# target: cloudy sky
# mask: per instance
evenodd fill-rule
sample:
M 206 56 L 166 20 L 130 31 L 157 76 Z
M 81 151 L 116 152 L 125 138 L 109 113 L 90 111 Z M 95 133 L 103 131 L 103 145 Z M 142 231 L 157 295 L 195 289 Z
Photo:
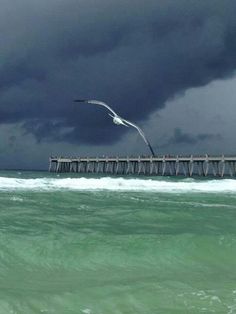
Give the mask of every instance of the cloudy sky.
M 234 133 L 236 114 L 236 0 L 118 0 L 0 0 L 1 7 L 0 18 L 0 168 L 43 169 L 47 167 L 49 155 L 71 156 L 80 155 L 149 154 L 147 148 L 135 130 L 114 125 L 106 111 L 95 106 L 73 103 L 74 98 L 98 99 L 106 102 L 115 108 L 120 115 L 139 124 L 144 130 L 157 154 L 236 154 L 236 146 Z

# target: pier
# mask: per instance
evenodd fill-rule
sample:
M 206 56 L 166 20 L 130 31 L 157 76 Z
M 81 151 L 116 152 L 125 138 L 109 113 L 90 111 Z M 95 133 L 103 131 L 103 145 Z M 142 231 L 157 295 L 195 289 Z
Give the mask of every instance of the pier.
M 236 176 L 236 156 L 211 156 L 207 155 L 201 156 L 176 156 L 165 155 L 156 157 L 149 156 L 127 157 L 50 157 L 49 162 L 49 171 L 60 173 L 66 172 L 87 174 L 85 173 L 92 173 L 116 175 L 136 175 L 159 176 L 175 176 L 182 175 L 191 177 L 194 176 L 216 176 L 220 177 L 229 176 Z

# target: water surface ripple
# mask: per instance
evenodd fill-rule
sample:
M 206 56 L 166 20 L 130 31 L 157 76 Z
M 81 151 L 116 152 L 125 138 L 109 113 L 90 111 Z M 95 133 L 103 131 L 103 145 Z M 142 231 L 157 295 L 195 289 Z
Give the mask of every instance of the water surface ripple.
M 35 172 L 0 172 L 0 313 L 6 314 L 11 313 L 19 314 L 54 313 L 60 314 L 81 313 L 89 314 L 134 313 L 146 314 L 155 313 L 167 314 L 200 313 L 236 313 L 236 179 L 209 180 L 162 178 L 153 179 L 135 178 L 82 177 Z

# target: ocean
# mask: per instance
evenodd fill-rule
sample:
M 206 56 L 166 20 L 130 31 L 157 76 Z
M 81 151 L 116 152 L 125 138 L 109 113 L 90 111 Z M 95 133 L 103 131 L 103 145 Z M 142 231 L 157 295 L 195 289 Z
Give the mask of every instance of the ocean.
M 77 314 L 141 314 L 236 313 L 236 179 L 209 179 L 162 177 L 115 177 L 89 176 L 40 172 L 0 171 L 0 314 L 32 314 L 36 313 Z

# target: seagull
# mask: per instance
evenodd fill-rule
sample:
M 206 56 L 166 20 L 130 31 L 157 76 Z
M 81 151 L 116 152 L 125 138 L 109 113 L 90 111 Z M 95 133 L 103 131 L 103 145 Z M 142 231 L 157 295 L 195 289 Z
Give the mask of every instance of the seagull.
M 76 99 L 75 102 L 80 102 L 98 105 L 102 106 L 108 109 L 111 113 L 107 113 L 112 117 L 113 121 L 113 123 L 117 125 L 122 125 L 127 127 L 131 126 L 135 128 L 139 133 L 149 148 L 153 157 L 155 154 L 150 144 L 141 128 L 139 127 L 135 124 L 119 116 L 110 106 L 105 103 L 101 101 L 95 100 L 88 100 Z

